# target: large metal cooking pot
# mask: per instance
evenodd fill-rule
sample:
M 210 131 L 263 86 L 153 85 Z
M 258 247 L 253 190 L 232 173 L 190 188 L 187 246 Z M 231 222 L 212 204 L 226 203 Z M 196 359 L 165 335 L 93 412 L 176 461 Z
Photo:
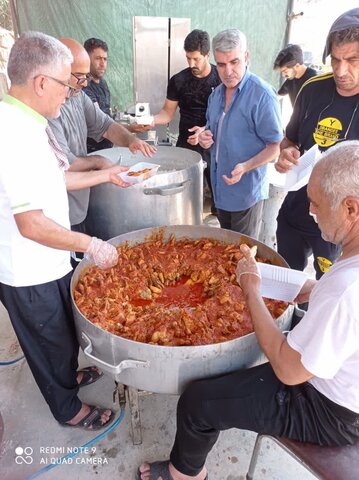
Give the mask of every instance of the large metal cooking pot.
M 94 152 L 109 158 L 112 162 L 130 166 L 136 163 L 146 161 L 160 165 L 157 174 L 144 182 L 125 189 L 109 184 L 103 184 L 91 188 L 86 227 L 89 234 L 105 239 L 109 239 L 124 233 L 153 226 L 174 225 L 201 225 L 203 210 L 203 171 L 204 165 L 200 155 L 196 152 L 183 148 L 160 146 L 156 154 L 150 159 L 145 158 L 141 153 L 133 154 L 126 148 L 118 147 Z
M 159 393 L 180 394 L 191 380 L 208 377 L 263 363 L 266 359 L 259 347 L 254 333 L 222 343 L 199 346 L 170 347 L 153 345 L 132 341 L 112 334 L 94 325 L 82 315 L 76 306 L 72 296 L 72 301 L 78 340 L 86 355 L 93 363 L 112 376 L 116 381 L 136 388 Z M 251 238 L 232 231 L 202 226 L 174 226 L 165 228 L 166 238 L 173 233 L 177 239 L 184 237 L 194 239 L 207 237 L 228 243 L 234 243 L 238 244 L 244 241 L 250 246 L 257 245 L 259 255 L 270 260 L 273 264 L 281 266 L 288 266 L 283 258 L 276 252 L 266 245 Z M 134 244 L 142 242 L 154 229 L 145 229 L 118 236 L 110 240 L 111 244 L 118 245 L 126 241 Z M 294 306 L 290 306 L 277 320 L 277 325 L 282 331 L 289 328 Z M 73 276 L 71 290 L 72 291 L 82 273 L 88 266 L 88 262 L 84 259 L 76 269 Z

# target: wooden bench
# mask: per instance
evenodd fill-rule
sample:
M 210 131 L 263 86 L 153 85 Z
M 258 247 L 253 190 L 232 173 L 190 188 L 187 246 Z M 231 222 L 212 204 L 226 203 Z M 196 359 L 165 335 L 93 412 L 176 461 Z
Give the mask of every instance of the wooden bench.
M 247 475 L 247 480 L 253 480 L 254 471 L 256 466 L 261 445 L 263 439 L 267 439 L 274 442 L 289 454 L 316 477 L 322 480 L 359 480 L 359 441 L 355 444 L 341 447 L 325 447 L 313 444 L 296 441 L 264 434 L 258 434 L 256 440 L 251 459 Z

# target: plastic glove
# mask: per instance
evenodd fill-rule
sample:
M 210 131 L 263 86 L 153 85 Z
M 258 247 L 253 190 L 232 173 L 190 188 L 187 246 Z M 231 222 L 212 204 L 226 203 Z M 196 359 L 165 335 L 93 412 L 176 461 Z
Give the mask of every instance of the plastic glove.
M 118 254 L 116 248 L 112 245 L 106 242 L 95 237 L 92 237 L 91 241 L 87 250 L 85 253 L 84 258 L 95 264 L 97 266 L 103 269 L 109 268 L 117 264 L 118 258 Z
M 249 248 L 247 245 L 243 244 L 240 247 L 242 254 L 243 252 L 243 257 L 239 261 L 236 270 L 237 282 L 241 287 L 240 279 L 242 275 L 247 274 L 253 275 L 262 278 L 255 258 L 257 248 L 255 247 Z

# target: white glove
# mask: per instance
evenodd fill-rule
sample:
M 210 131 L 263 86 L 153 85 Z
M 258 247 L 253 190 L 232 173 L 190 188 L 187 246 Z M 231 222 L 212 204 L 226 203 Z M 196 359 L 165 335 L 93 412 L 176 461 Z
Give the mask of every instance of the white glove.
M 243 244 L 240 247 L 242 254 L 243 252 L 243 257 L 239 261 L 236 269 L 237 281 L 241 287 L 240 279 L 242 275 L 247 274 L 253 275 L 261 278 L 260 269 L 259 271 L 258 265 L 255 259 L 256 252 L 256 248 L 253 246 L 251 250 L 247 245 Z
M 84 255 L 84 258 L 95 264 L 97 266 L 103 269 L 109 268 L 116 265 L 118 260 L 118 254 L 116 248 L 112 245 L 106 242 L 95 237 L 92 237 L 88 248 Z

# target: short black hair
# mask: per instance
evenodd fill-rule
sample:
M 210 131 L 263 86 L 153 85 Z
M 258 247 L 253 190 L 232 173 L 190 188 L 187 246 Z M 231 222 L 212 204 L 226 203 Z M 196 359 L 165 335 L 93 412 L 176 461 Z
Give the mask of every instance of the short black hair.
M 189 52 L 199 51 L 203 55 L 207 55 L 210 50 L 210 39 L 209 34 L 205 31 L 195 29 L 186 36 L 184 43 L 184 51 Z
M 288 44 L 285 48 L 280 51 L 276 58 L 274 62 L 273 69 L 278 69 L 284 67 L 292 67 L 297 64 L 303 65 L 303 52 L 300 46 L 295 44 Z
M 103 49 L 106 52 L 108 52 L 108 47 L 106 42 L 100 39 L 94 38 L 88 38 L 84 43 L 84 47 L 87 52 L 87 53 L 91 53 L 94 49 L 99 48 Z

